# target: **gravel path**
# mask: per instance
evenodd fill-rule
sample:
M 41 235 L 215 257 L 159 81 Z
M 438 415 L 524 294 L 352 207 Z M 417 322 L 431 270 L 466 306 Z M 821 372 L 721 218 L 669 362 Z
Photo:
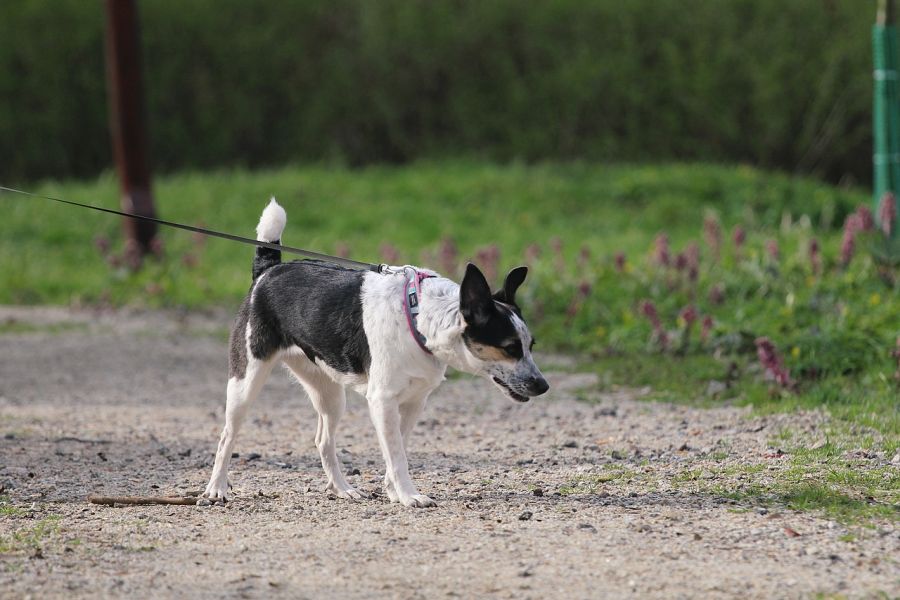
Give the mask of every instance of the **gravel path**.
M 753 418 L 739 408 L 703 409 L 639 401 L 636 391 L 600 395 L 593 375 L 574 373 L 565 357 L 542 357 L 552 393 L 521 406 L 505 400 L 486 383 L 455 375 L 434 394 L 414 435 L 410 469 L 420 490 L 438 501 L 438 508 L 416 510 L 390 504 L 380 493 L 382 462 L 363 399 L 352 395 L 337 438 L 350 482 L 374 497 L 357 503 L 328 497 L 313 440 L 316 418 L 300 389 L 281 371 L 272 377 L 239 438 L 231 474 L 236 500 L 224 507 L 159 506 L 113 508 L 87 504 L 86 495 L 173 495 L 203 489 L 223 418 L 227 314 L 95 313 L 0 307 L 0 418 L 0 586 L 0 598 L 108 597 L 471 598 L 723 597 L 727 598 L 900 595 L 900 532 L 890 523 L 848 529 L 819 515 L 738 503 L 685 481 L 684 474 L 716 463 L 722 490 L 734 485 L 721 466 L 772 463 L 770 442 L 784 426 L 810 432 L 827 420 L 819 413 Z

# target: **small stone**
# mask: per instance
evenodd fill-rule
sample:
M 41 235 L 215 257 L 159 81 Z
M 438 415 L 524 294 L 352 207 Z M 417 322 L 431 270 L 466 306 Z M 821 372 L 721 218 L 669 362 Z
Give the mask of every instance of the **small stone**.
M 765 515 L 768 513 L 768 509 L 767 509 L 763 507 L 760 507 L 756 509 L 757 514 L 761 515 Z
M 534 488 L 532 492 L 534 496 L 538 497 L 542 497 L 544 496 L 544 492 L 542 488 L 536 487 L 538 488 Z
M 680 446 L 679 446 L 677 450 L 680 451 L 687 451 L 691 450 L 690 446 L 686 443 L 684 443 Z
M 359 469 L 357 468 L 352 468 L 348 473 L 348 475 L 352 476 L 355 475 L 360 475 L 361 473 Z
M 232 452 L 231 457 L 232 458 L 239 458 L 239 456 L 240 456 L 238 452 Z
M 561 445 L 565 448 L 577 448 L 577 442 L 574 440 L 570 440 L 566 442 Z
M 518 520 L 523 521 L 527 521 L 532 519 L 533 513 L 530 511 L 524 511 L 518 516 Z
M 597 529 L 592 525 L 588 523 L 580 523 L 577 527 L 581 530 L 591 533 L 597 533 Z
M 611 453 L 611 458 L 615 460 L 624 460 L 625 457 L 623 453 L 618 450 L 613 450 Z
M 891 459 L 892 464 L 900 464 L 900 451 L 893 456 L 892 461 Z
M 702 540 L 702 536 L 700 534 L 696 533 L 693 534 L 693 539 L 696 541 Z
M 247 454 L 246 459 L 248 461 L 257 460 L 257 459 L 261 458 L 261 454 L 254 452 Z

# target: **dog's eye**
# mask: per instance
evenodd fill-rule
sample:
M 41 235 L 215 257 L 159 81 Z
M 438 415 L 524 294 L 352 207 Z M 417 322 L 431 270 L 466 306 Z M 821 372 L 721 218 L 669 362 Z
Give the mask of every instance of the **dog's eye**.
M 503 347 L 503 350 L 508 354 L 514 356 L 519 356 L 522 354 L 521 345 L 519 342 L 515 343 L 509 344 Z

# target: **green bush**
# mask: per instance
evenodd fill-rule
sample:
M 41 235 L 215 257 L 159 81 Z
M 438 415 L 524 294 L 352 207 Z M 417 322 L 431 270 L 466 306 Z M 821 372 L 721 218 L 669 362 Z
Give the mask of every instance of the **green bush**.
M 154 163 L 163 170 L 232 165 L 255 166 L 297 161 L 335 160 L 355 164 L 465 155 L 494 159 L 704 160 L 743 162 L 838 179 L 848 174 L 861 181 L 870 180 L 871 12 L 855 0 L 731 0 L 726 2 L 669 0 L 517 2 L 512 0 L 411 2 L 407 0 L 320 0 L 249 3 L 241 0 L 141 1 L 146 93 Z M 103 3 L 75 0 L 4 0 L 0 6 L 0 169 L 5 179 L 92 175 L 110 166 L 103 67 Z

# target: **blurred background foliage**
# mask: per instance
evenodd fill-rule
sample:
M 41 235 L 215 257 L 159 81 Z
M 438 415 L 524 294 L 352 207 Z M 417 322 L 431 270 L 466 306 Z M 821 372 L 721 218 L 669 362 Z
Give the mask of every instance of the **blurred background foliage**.
M 164 171 L 234 166 L 254 167 L 322 160 L 350 165 L 459 157 L 495 160 L 712 161 L 741 162 L 838 181 L 871 181 L 871 77 L 870 28 L 874 13 L 855 0 L 638 0 L 474 1 L 344 0 L 248 3 L 241 0 L 147 0 L 140 2 L 148 119 L 155 167 Z M 6 181 L 93 176 L 111 165 L 104 77 L 102 3 L 79 0 L 3 0 L 0 7 L 0 171 Z

